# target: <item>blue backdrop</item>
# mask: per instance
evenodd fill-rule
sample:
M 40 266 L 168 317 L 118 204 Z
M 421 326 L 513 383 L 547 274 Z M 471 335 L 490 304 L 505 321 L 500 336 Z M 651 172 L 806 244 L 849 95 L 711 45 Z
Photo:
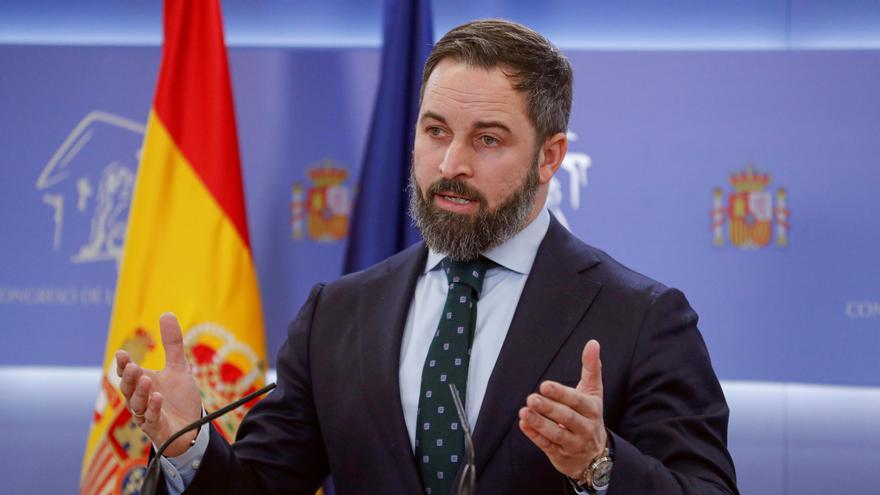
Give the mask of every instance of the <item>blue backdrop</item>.
M 880 301 L 876 247 L 880 243 L 877 159 L 880 154 L 880 55 L 877 51 L 799 52 L 570 52 L 577 77 L 570 154 L 556 181 L 550 205 L 581 238 L 606 250 L 633 268 L 684 290 L 702 317 L 701 326 L 721 378 L 728 379 L 879 385 L 875 354 L 880 347 Z M 1 182 L 0 320 L 5 326 L 0 365 L 97 365 L 102 360 L 128 198 L 159 61 L 159 48 L 0 46 L 2 112 L 0 116 Z M 236 48 L 231 54 L 250 225 L 267 321 L 269 349 L 273 357 L 293 316 L 313 283 L 337 277 L 341 271 L 349 213 L 377 80 L 378 52 L 371 49 L 278 49 Z M 767 230 L 748 247 L 739 246 L 731 227 L 744 211 Z M 308 198 L 319 193 L 333 199 L 326 211 L 310 211 Z M 730 178 L 751 168 L 754 176 L 738 178 L 739 195 Z
M 701 316 L 701 326 L 731 407 L 730 444 L 743 494 L 877 493 L 880 458 L 880 374 L 875 357 L 880 347 L 880 270 L 876 262 L 880 135 L 880 4 L 871 1 L 755 0 L 734 3 L 567 0 L 540 2 L 450 0 L 434 4 L 436 34 L 470 18 L 493 14 L 522 21 L 549 35 L 573 60 L 576 82 L 570 153 L 553 186 L 550 208 L 584 240 L 603 248 L 633 268 L 684 290 Z M 123 45 L 159 43 L 161 2 L 88 0 L 78 2 L 9 0 L 0 7 L 0 319 L 3 324 L 0 352 L 0 476 L 8 493 L 73 493 L 98 382 L 129 196 L 159 63 L 159 49 Z M 314 282 L 336 278 L 341 271 L 349 215 L 379 76 L 380 1 L 293 2 L 224 0 L 232 65 L 250 225 L 273 358 L 288 323 Z M 308 208 L 316 196 L 327 200 L 321 210 Z M 813 47 L 863 50 L 789 51 Z M 637 51 L 693 48 L 711 51 Z M 276 48 L 242 48 L 253 43 Z

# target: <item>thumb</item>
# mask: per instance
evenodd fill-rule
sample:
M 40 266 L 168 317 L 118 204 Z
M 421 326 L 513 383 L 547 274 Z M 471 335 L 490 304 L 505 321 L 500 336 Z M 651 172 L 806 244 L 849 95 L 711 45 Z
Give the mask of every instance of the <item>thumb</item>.
M 603 398 L 603 388 L 601 372 L 600 347 L 599 343 L 595 340 L 590 340 L 585 346 L 582 353 L 582 365 L 581 378 L 576 388 L 580 391 L 589 395 L 596 396 L 601 399 Z
M 177 319 L 173 313 L 165 313 L 160 318 L 159 322 L 160 324 L 161 338 L 166 357 L 166 367 L 175 367 L 186 366 L 187 364 L 183 346 L 182 332 Z

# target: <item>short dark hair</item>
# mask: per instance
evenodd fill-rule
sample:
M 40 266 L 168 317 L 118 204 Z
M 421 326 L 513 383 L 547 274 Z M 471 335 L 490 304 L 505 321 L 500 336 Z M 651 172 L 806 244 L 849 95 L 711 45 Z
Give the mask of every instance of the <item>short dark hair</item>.
M 470 22 L 454 28 L 444 35 L 434 46 L 425 64 L 420 93 L 420 104 L 424 95 L 425 84 L 433 71 L 442 59 L 449 58 L 477 67 L 488 69 L 501 66 L 512 80 L 514 89 L 526 94 L 529 118 L 535 127 L 539 145 L 549 136 L 567 130 L 572 101 L 572 90 L 573 78 L 571 66 L 566 57 L 542 35 L 518 23 L 500 19 L 490 19 Z

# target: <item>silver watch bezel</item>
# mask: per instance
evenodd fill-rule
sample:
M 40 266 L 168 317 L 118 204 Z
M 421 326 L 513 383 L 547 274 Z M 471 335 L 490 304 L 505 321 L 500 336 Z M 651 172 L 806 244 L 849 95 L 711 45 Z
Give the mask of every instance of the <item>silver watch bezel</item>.
M 593 471 L 592 469 L 590 483 L 593 490 L 606 490 L 610 484 L 610 473 L 613 466 L 613 461 L 608 455 L 595 460 Z M 602 484 L 597 483 L 597 481 L 604 477 L 606 478 Z
M 603 485 L 597 485 L 595 481 L 597 477 L 595 475 L 601 466 L 603 475 L 609 474 L 613 465 L 613 461 L 610 456 L 610 450 L 606 447 L 584 470 L 577 484 L 580 488 L 585 488 L 592 492 L 607 489 L 610 483 L 610 475 Z

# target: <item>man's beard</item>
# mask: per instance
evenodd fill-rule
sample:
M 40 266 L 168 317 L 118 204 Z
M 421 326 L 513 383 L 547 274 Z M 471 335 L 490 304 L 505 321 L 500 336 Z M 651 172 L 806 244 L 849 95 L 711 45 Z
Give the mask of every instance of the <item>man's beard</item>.
M 410 200 L 409 213 L 426 243 L 432 250 L 444 254 L 454 261 L 468 261 L 476 259 L 480 254 L 507 241 L 523 228 L 532 211 L 537 193 L 539 179 L 538 170 L 538 158 L 537 153 L 522 186 L 493 210 L 489 210 L 486 199 L 480 192 L 461 181 L 443 178 L 431 185 L 425 195 L 416 182 L 413 168 L 411 168 L 409 190 Z M 447 211 L 436 206 L 433 201 L 434 194 L 449 193 L 463 196 L 478 202 L 479 207 L 476 215 L 464 215 Z

